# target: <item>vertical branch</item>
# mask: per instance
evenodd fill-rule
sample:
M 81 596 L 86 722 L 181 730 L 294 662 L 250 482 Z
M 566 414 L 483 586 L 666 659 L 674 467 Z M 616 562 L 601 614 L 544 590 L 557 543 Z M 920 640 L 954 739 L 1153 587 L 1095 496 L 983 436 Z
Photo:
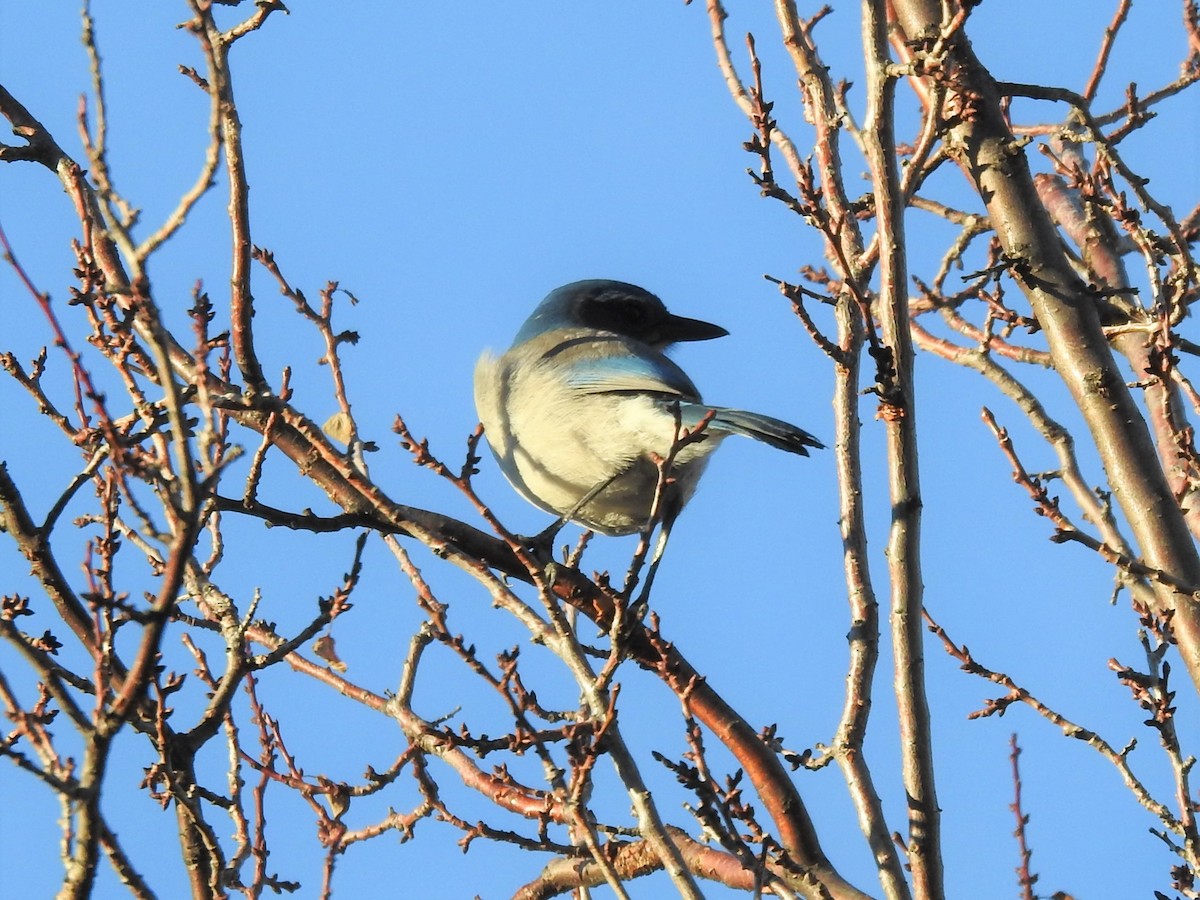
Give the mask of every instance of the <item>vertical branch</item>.
M 252 326 L 254 311 L 250 279 L 252 246 L 249 219 L 249 189 L 241 137 L 241 122 L 234 98 L 229 66 L 229 50 L 238 35 L 223 33 L 215 23 L 210 5 L 199 0 L 189 0 L 195 16 L 191 26 L 199 39 L 208 62 L 210 88 L 218 106 L 230 194 L 228 211 L 231 225 L 232 249 L 231 293 L 230 297 L 231 333 L 234 360 L 250 389 L 260 391 L 267 386 L 254 346 Z M 274 4 L 264 4 L 268 13 Z
M 1033 888 L 1038 876 L 1032 874 L 1030 867 L 1032 852 L 1027 843 L 1027 828 L 1030 817 L 1023 812 L 1022 799 L 1022 784 L 1019 765 L 1019 757 L 1022 751 L 1017 741 L 1017 736 L 1014 732 L 1010 739 L 1010 757 L 1014 794 L 1014 802 L 1010 805 L 1016 820 L 1014 835 L 1017 839 L 1020 863 L 1017 869 L 1019 887 L 1021 888 L 1021 900 L 1037 900 Z
M 102 828 L 99 808 L 102 786 L 111 744 L 111 737 L 93 730 L 85 739 L 84 756 L 75 795 L 71 798 L 72 816 L 75 831 L 69 858 L 64 859 L 65 869 L 63 882 L 56 896 L 58 900 L 85 900 L 92 895 L 99 855 Z
M 872 681 L 877 663 L 879 634 L 878 605 L 869 575 L 861 480 L 859 406 L 859 376 L 863 341 L 870 336 L 873 355 L 878 349 L 865 286 L 870 266 L 865 257 L 861 233 L 843 182 L 840 137 L 844 114 L 826 67 L 820 62 L 810 31 L 828 8 L 804 23 L 793 0 L 777 0 L 775 7 L 783 40 L 795 68 L 808 117 L 815 130 L 815 167 L 821 188 L 813 185 L 813 168 L 802 162 L 789 141 L 782 140 L 764 101 L 757 60 L 750 45 L 756 85 L 748 91 L 734 71 L 723 36 L 724 10 L 718 1 L 709 0 L 709 12 L 718 60 L 733 98 L 761 131 L 768 121 L 770 144 L 780 144 L 806 203 L 789 205 L 819 230 L 825 240 L 825 255 L 843 277 L 836 303 L 838 347 L 817 341 L 836 366 L 834 406 L 837 424 L 836 464 L 838 468 L 847 589 L 852 619 L 850 661 L 845 702 L 832 753 L 845 777 L 862 829 L 872 849 L 886 897 L 908 898 L 908 884 L 863 750 L 871 707 Z M 765 164 L 761 187 L 768 178 L 767 158 L 769 146 L 765 139 L 757 143 Z M 796 294 L 781 285 L 800 313 Z
M 893 121 L 894 80 L 888 51 L 886 0 L 863 0 L 863 49 L 867 70 L 867 114 L 861 136 L 872 176 L 875 200 L 880 279 L 877 312 L 884 351 L 890 352 L 890 372 L 880 360 L 881 413 L 887 434 L 888 474 L 892 514 L 887 553 L 891 585 L 891 619 L 904 784 L 909 798 L 909 859 L 916 897 L 940 899 L 944 892 L 941 854 L 940 817 L 935 786 L 930 717 L 924 682 L 921 561 L 920 550 L 921 499 L 917 447 L 914 354 L 909 324 L 903 214 Z
M 858 814 L 859 823 L 876 860 L 884 893 L 891 900 L 901 900 L 910 896 L 908 884 L 863 750 L 872 702 L 872 684 L 879 657 L 879 608 L 869 569 L 862 481 L 860 403 L 860 377 L 863 341 L 863 327 L 858 307 L 845 291 L 836 305 L 840 348 L 836 360 L 834 400 L 836 439 L 834 450 L 839 489 L 839 515 L 844 551 L 844 567 L 852 624 L 849 635 L 850 654 L 845 701 L 834 743 L 834 752 Z

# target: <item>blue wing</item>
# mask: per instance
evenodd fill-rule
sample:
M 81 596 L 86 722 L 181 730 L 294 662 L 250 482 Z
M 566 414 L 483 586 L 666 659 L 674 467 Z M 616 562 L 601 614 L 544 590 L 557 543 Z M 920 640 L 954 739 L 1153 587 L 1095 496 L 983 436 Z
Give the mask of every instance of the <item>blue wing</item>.
M 708 406 L 702 403 L 698 390 L 681 368 L 663 354 L 630 343 L 618 337 L 581 337 L 558 342 L 543 359 L 552 359 L 556 368 L 571 389 L 587 394 L 632 393 L 653 395 L 666 402 L 680 400 L 681 423 L 687 428 L 694 428 L 706 415 L 713 414 L 708 427 L 714 432 L 747 436 L 788 452 L 807 456 L 809 448 L 823 448 L 823 444 L 809 433 L 780 419 L 739 409 Z
M 621 341 L 600 342 L 588 341 L 587 351 L 570 354 L 575 358 L 560 360 L 565 363 L 566 380 L 571 387 L 586 393 L 639 392 L 677 397 L 689 401 L 699 401 L 700 397 L 695 385 L 679 366 L 664 355 L 632 352 L 628 345 Z

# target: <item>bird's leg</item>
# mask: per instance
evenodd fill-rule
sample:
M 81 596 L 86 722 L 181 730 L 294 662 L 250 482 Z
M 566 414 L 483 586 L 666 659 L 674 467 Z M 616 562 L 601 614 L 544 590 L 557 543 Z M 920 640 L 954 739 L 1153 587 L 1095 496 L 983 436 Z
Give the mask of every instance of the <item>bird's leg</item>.
M 664 505 L 662 522 L 655 548 L 647 573 L 637 600 L 631 607 L 631 612 L 637 621 L 641 621 L 649 610 L 649 595 L 673 525 L 683 506 L 676 497 L 669 497 Z
M 685 502 L 679 486 L 671 479 L 671 470 L 680 449 L 689 443 L 706 439 L 705 429 L 714 416 L 711 410 L 696 424 L 685 430 L 683 424 L 681 403 L 676 399 L 670 405 L 674 420 L 674 437 L 672 447 L 665 459 L 654 459 L 659 472 L 655 503 L 651 510 L 656 513 L 661 524 L 658 538 L 642 588 L 631 610 L 637 621 L 641 621 L 648 611 L 650 592 L 673 525 Z M 647 527 L 654 526 L 652 520 Z
M 592 488 L 565 513 L 561 515 L 545 529 L 533 537 L 522 537 L 522 543 L 541 555 L 545 558 L 553 559 L 553 542 L 560 530 L 579 513 L 582 509 L 627 470 L 621 470 L 609 478 L 599 483 Z

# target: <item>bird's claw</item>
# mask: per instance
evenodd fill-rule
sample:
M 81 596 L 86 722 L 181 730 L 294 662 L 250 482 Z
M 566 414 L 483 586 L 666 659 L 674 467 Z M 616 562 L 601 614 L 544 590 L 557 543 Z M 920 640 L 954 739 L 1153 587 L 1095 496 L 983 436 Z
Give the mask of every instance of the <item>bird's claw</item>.
M 548 565 L 554 563 L 554 542 L 558 534 L 566 523 L 565 519 L 560 518 L 544 530 L 533 536 L 515 535 L 517 543 L 536 560 Z

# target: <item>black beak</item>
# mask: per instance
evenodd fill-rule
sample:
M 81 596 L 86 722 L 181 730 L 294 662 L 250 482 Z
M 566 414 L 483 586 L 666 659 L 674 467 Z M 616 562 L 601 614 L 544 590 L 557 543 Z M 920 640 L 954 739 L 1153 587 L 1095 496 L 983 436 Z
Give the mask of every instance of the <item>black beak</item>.
M 673 315 L 669 315 L 666 321 L 660 328 L 661 342 L 665 344 L 680 342 L 709 340 L 729 335 L 727 330 L 717 325 L 700 320 Z

